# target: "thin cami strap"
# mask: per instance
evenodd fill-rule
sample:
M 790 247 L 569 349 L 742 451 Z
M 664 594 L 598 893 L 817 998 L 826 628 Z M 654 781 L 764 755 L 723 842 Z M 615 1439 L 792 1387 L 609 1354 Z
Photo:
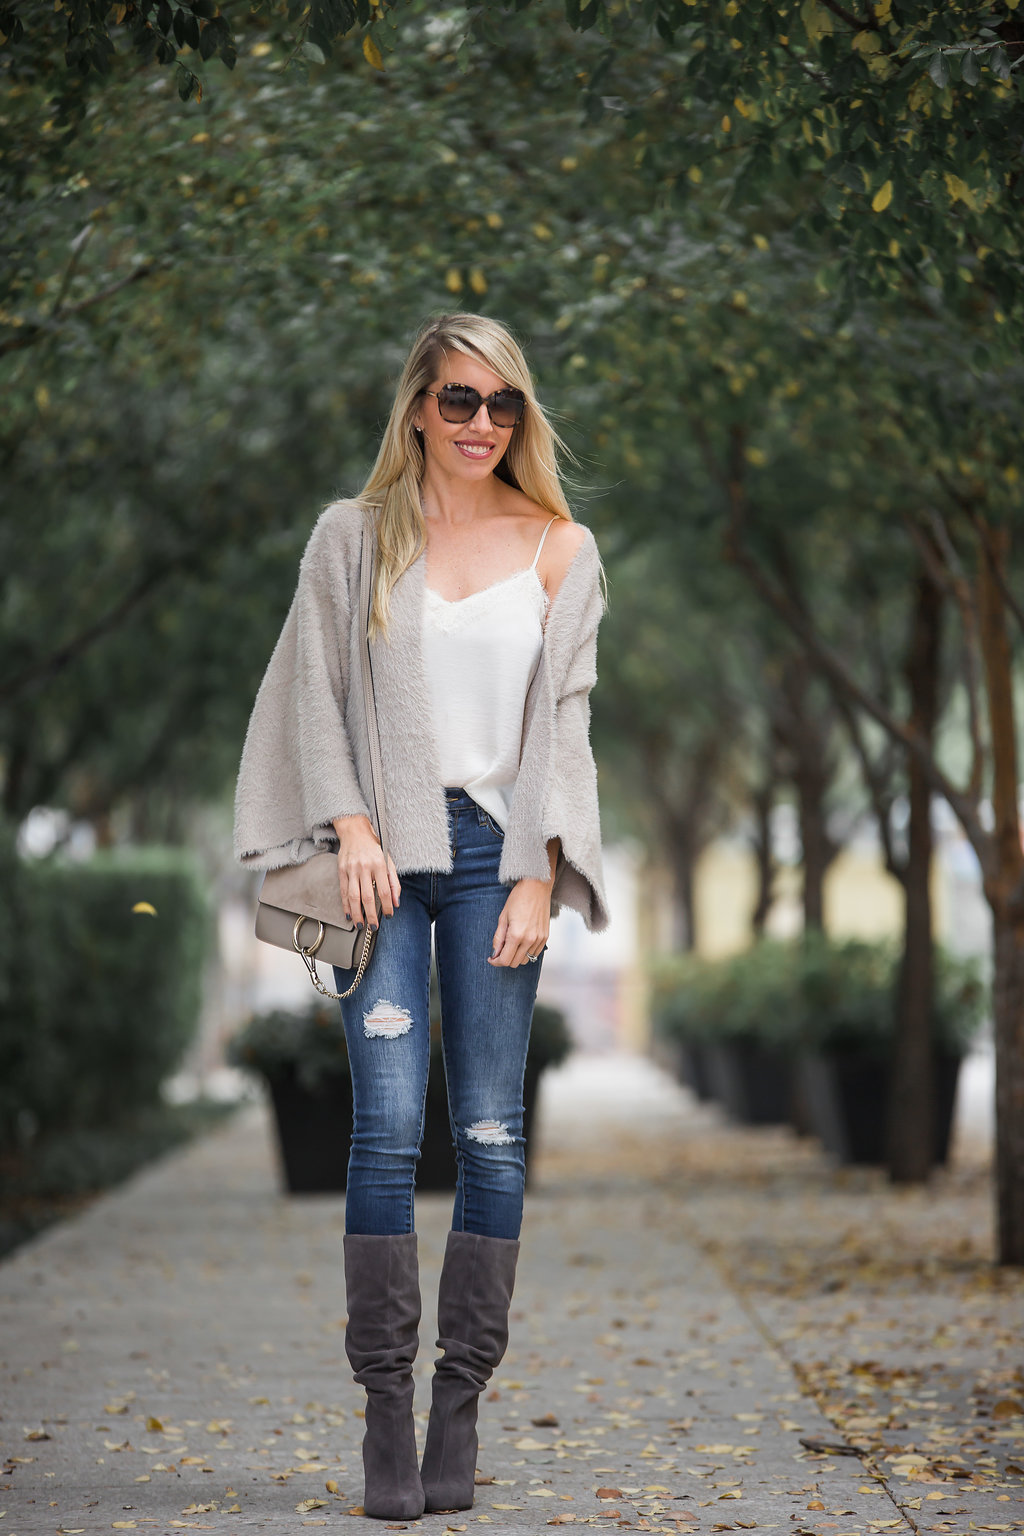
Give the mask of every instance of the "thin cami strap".
M 555 515 L 546 526 L 543 532 L 538 545 L 535 556 L 530 569 L 535 571 L 537 567 L 544 544 L 549 531 L 554 522 L 560 519 Z

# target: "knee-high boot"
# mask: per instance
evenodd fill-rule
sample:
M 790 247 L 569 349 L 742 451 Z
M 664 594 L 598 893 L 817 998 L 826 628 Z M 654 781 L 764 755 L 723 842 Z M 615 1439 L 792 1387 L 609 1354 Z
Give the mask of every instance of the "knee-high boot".
M 356 1380 L 366 1389 L 365 1432 L 362 1449 L 365 1483 L 363 1507 L 368 1517 L 413 1520 L 424 1512 L 424 1497 L 418 1468 L 413 1415 L 413 1365 L 417 1351 L 420 1302 L 416 1234 L 389 1235 L 345 1235 L 344 1246 L 348 1317 L 344 1346 Z
M 468 1509 L 473 1505 L 477 1449 L 477 1408 L 479 1395 L 502 1358 L 508 1342 L 508 1317 L 519 1251 L 518 1241 L 452 1231 L 448 1237 L 439 1290 L 437 1344 L 444 1354 L 435 1364 L 430 1415 L 421 1474 L 427 1512 Z

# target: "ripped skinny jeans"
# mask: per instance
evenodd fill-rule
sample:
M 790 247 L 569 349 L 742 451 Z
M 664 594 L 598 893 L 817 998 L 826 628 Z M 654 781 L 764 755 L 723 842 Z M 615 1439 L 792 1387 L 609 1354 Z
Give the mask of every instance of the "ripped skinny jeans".
M 542 962 L 501 969 L 489 965 L 493 936 L 510 888 L 497 880 L 504 834 L 464 790 L 446 790 L 453 871 L 402 875 L 401 903 L 392 918 L 382 918 L 377 944 L 359 989 L 341 1004 L 353 1085 L 354 1125 L 347 1179 L 346 1231 L 355 1234 L 390 1235 L 414 1231 L 414 1181 L 423 1130 L 429 1060 L 429 978 L 432 923 L 440 991 L 443 1057 L 458 1173 L 452 1229 L 501 1238 L 519 1237 L 524 1191 L 523 1084 L 531 1020 Z M 351 983 L 352 972 L 335 968 L 335 989 L 341 992 Z

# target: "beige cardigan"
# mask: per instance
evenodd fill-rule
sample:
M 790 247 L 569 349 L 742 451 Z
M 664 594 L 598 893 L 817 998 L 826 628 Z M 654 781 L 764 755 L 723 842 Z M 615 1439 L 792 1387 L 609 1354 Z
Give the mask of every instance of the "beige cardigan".
M 341 501 L 321 513 L 302 558 L 296 592 L 255 701 L 244 744 L 236 791 L 234 849 L 243 865 L 273 869 L 337 847 L 333 818 L 368 813 L 371 783 L 359 665 L 358 585 L 363 514 L 357 502 Z M 498 874 L 504 883 L 549 876 L 547 840 L 558 837 L 561 847 L 553 893 L 553 912 L 563 905 L 579 910 L 589 928 L 600 931 L 609 921 L 603 885 L 596 771 L 589 741 L 589 694 L 596 678 L 596 635 L 603 608 L 598 550 L 589 530 L 549 610 L 542 653 L 525 705 L 522 754 Z M 447 811 L 439 775 L 421 647 L 425 557 L 421 555 L 393 588 L 388 637 L 373 641 L 371 649 L 391 852 L 399 874 L 421 871 L 451 872 Z

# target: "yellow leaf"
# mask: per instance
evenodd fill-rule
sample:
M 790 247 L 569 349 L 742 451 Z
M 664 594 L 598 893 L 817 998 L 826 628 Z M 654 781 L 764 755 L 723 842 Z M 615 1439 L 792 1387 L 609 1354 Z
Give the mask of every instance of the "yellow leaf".
M 751 118 L 753 115 L 753 108 L 739 97 L 734 97 L 733 104 L 743 118 Z
M 48 409 L 50 402 L 50 394 L 48 388 L 44 385 L 37 385 L 35 392 L 35 400 L 38 408 L 42 413 Z
M 367 62 L 376 70 L 383 71 L 384 67 L 382 55 L 378 46 L 370 34 L 366 33 L 363 37 L 362 46 L 363 55 Z
M 873 9 L 876 20 L 881 23 L 888 22 L 891 18 L 891 12 L 892 0 L 876 0 Z
M 976 201 L 970 188 L 962 178 L 947 172 L 943 175 L 951 203 L 962 201 L 971 211 L 976 211 Z
M 481 269 L 478 267 L 472 269 L 469 276 L 469 283 L 471 288 L 474 293 L 481 296 L 487 293 L 488 286 L 485 275 Z
M 723 131 L 727 133 L 731 132 L 731 117 L 726 113 L 721 120 L 721 126 Z
M 132 912 L 136 914 L 143 914 L 157 916 L 157 912 L 155 908 L 151 903 L 144 901 L 139 901 L 133 905 Z M 147 1421 L 147 1428 L 162 1428 L 158 1421 Z
M 316 1509 L 327 1506 L 327 1501 L 314 1497 L 310 1497 L 299 1502 L 295 1507 L 296 1512 L 303 1514 L 311 1512 Z
M 814 43 L 821 37 L 833 32 L 833 18 L 830 12 L 814 0 L 804 0 L 800 14 L 809 43 Z
M 853 48 L 857 51 L 867 55 L 878 53 L 881 48 L 881 42 L 878 34 L 872 31 L 863 31 L 856 34 L 853 41 Z
M 461 275 L 457 268 L 449 268 L 445 276 L 445 285 L 448 291 L 454 294 L 461 292 L 463 285 L 463 280 Z
M 694 165 L 688 169 L 687 174 L 688 178 L 693 184 L 698 185 L 702 182 L 703 178 L 702 169 L 698 166 Z
M 264 57 L 272 52 L 272 45 L 266 41 L 260 41 L 255 44 L 250 51 L 251 57 L 258 58 Z
M 893 185 L 891 180 L 886 180 L 874 195 L 871 205 L 873 211 L 877 213 L 885 210 L 891 205 L 893 194 Z
M 336 1480 L 331 1479 L 325 1482 L 325 1490 L 332 1494 L 339 1494 L 339 1486 Z
M 547 225 L 540 221 L 537 221 L 531 226 L 533 234 L 540 240 L 546 241 L 552 239 L 552 231 Z

